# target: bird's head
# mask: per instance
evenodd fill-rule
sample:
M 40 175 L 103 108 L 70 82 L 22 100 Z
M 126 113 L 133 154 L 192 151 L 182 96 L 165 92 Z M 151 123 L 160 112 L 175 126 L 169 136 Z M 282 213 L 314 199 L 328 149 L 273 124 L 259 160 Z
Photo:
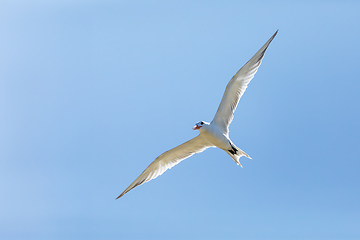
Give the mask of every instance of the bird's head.
M 209 123 L 202 121 L 199 122 L 198 121 L 192 129 L 195 130 L 199 130 L 199 132 L 201 128 L 205 126 L 209 125 Z

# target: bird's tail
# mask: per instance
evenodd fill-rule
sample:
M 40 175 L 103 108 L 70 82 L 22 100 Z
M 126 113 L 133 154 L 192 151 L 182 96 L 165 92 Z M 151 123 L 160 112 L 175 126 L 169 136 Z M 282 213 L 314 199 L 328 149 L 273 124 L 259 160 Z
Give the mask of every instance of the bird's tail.
M 227 151 L 226 151 L 234 161 L 236 164 L 241 166 L 242 168 L 242 166 L 239 160 L 241 158 L 239 157 L 245 156 L 250 159 L 252 158 L 242 150 L 233 144 L 231 144 L 231 149 L 230 149 Z

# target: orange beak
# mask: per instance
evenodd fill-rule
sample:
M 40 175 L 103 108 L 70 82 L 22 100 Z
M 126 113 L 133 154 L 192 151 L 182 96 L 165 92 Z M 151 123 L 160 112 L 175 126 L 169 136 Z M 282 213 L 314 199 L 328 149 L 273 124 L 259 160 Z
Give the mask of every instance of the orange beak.
M 196 125 L 191 129 L 196 130 L 201 128 L 201 126 Z

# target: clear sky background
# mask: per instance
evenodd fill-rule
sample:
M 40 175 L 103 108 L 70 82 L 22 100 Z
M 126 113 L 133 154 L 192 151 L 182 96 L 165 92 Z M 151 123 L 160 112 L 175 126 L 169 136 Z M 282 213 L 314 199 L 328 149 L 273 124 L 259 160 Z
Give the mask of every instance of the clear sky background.
M 360 46 L 360 1 L 168 1 L 2 0 L 0 7 L 0 239 L 12 240 L 147 239 L 343 239 L 360 239 L 360 107 L 359 88 Z M 132 190 L 119 200 L 114 200 L 158 155 L 196 136 L 198 132 L 191 129 L 197 121 L 212 121 L 227 83 L 236 72 L 268 39 L 278 28 L 279 33 L 271 44 L 258 71 L 241 100 L 230 128 L 231 139 L 254 159 L 240 158 L 244 168 L 238 167 L 226 153 L 218 149 L 209 149 L 186 160 L 156 179 Z

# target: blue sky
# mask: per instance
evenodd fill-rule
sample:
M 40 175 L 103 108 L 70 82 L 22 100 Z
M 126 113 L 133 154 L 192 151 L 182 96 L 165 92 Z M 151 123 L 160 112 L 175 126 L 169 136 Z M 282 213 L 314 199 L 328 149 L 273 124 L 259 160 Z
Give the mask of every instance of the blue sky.
M 350 239 L 360 239 L 360 163 L 359 54 L 360 3 L 356 1 L 308 1 L 298 2 L 276 1 L 94 1 L 70 0 L 0 1 L 0 213 L 0 239 L 92 239 Z M 198 120 L 210 121 L 215 113 L 227 83 L 236 72 L 267 40 L 279 28 L 279 33 L 271 44 L 260 68 L 241 100 L 230 128 L 230 136 L 237 145 L 254 159 L 241 158 L 244 168 L 238 167 L 226 153 L 218 149 L 209 149 L 184 161 L 158 178 L 137 188 L 115 201 L 116 197 L 161 153 L 197 135 L 191 128 Z

